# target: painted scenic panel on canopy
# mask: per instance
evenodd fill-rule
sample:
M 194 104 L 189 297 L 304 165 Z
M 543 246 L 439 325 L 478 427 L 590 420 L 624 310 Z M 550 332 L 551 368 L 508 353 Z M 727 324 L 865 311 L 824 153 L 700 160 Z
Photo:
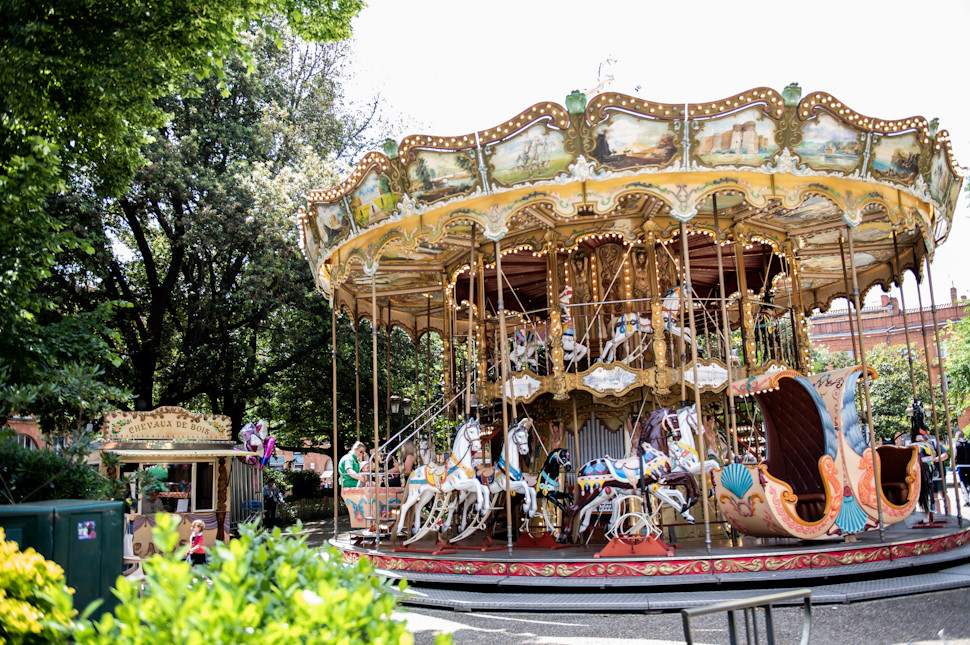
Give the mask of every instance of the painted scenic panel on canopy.
M 383 221 L 389 217 L 397 203 L 398 197 L 391 190 L 389 178 L 385 175 L 376 171 L 370 171 L 358 187 L 349 197 L 350 208 L 360 228 L 365 228 Z
M 802 270 L 807 271 L 837 272 L 841 277 L 842 267 L 842 261 L 837 253 L 818 257 L 811 257 L 802 261 Z M 856 268 L 863 268 L 887 258 L 889 253 L 856 252 L 853 256 Z
M 695 153 L 705 164 L 713 166 L 720 165 L 758 165 L 772 158 L 779 148 L 774 139 L 776 124 L 759 108 L 753 107 L 717 120 L 700 122 L 700 127 L 695 136 Z
M 440 255 L 444 252 L 442 249 L 422 244 L 413 249 L 405 247 L 401 245 L 393 244 L 383 248 L 381 254 L 381 262 L 403 261 L 431 263 L 438 260 Z
M 477 165 L 473 152 L 464 151 L 448 153 L 427 151 L 417 151 L 415 161 L 409 162 L 407 169 L 411 190 L 411 195 L 418 201 L 430 203 L 469 193 L 476 182 Z
M 889 221 L 873 221 L 863 223 L 853 229 L 853 240 L 857 243 L 891 242 L 893 227 Z M 845 228 L 841 226 L 830 230 L 806 236 L 804 241 L 809 245 L 823 245 L 838 244 L 840 236 L 845 234 Z
M 802 127 L 802 140 L 793 150 L 805 165 L 816 170 L 838 171 L 848 173 L 852 171 L 859 165 L 862 149 L 859 132 L 849 127 L 828 114 L 822 113 Z
M 932 197 L 939 201 L 945 201 L 947 194 L 947 189 L 951 182 L 953 175 L 950 170 L 943 151 L 937 151 L 932 158 L 930 166 L 930 176 L 929 187 Z
M 841 218 L 841 212 L 835 204 L 820 195 L 813 195 L 807 199 L 800 205 L 793 209 L 772 214 L 764 219 L 779 225 L 795 225 L 822 220 Z
M 373 278 L 364 274 L 355 277 L 353 281 L 360 289 L 362 293 L 369 292 L 373 280 L 378 291 L 384 289 L 412 287 L 428 280 L 428 274 L 419 272 L 404 272 L 384 273 L 378 272 Z M 429 294 L 434 288 L 429 282 Z
M 681 151 L 671 123 L 644 119 L 625 114 L 613 113 L 608 121 L 594 129 L 595 145 L 591 155 L 599 164 L 618 170 L 632 168 L 653 166 L 662 167 L 670 164 Z
M 881 137 L 872 147 L 872 159 L 870 163 L 870 172 L 875 178 L 892 181 L 907 185 L 911 184 L 917 175 L 919 165 L 920 149 L 915 132 L 897 137 Z
M 572 156 L 564 151 L 564 137 L 559 132 L 548 130 L 543 124 L 536 124 L 514 137 L 498 144 L 491 148 L 490 163 L 492 167 L 491 175 L 494 180 L 504 185 L 512 185 L 517 183 L 552 178 L 564 170 L 572 161 Z
M 349 232 L 349 222 L 344 208 L 338 204 L 319 204 L 315 207 L 317 212 L 316 221 L 317 229 L 320 235 L 320 242 L 322 247 L 329 247 L 334 245 L 344 238 Z

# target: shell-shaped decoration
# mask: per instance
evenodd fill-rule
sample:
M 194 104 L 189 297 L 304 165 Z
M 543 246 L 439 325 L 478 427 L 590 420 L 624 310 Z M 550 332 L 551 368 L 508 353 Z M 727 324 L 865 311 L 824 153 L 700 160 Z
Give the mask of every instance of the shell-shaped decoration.
M 747 492 L 753 484 L 753 480 L 750 470 L 742 464 L 733 463 L 723 467 L 720 480 L 721 485 L 737 498 L 743 499 Z
M 868 518 L 867 514 L 863 511 L 854 497 L 850 496 L 843 497 L 843 502 L 835 523 L 844 534 L 855 533 L 863 530 L 867 522 Z

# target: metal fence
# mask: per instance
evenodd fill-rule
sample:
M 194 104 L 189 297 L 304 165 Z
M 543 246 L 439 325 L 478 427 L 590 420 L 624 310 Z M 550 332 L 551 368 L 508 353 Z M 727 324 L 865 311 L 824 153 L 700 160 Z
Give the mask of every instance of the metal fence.
M 234 530 L 237 525 L 253 514 L 254 501 L 261 507 L 262 501 L 262 472 L 257 466 L 247 464 L 236 458 L 232 458 L 230 476 L 230 531 Z

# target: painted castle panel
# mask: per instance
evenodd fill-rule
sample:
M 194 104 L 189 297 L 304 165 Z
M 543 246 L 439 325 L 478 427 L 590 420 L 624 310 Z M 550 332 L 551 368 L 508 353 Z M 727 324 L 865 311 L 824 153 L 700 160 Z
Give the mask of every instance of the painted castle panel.
M 498 182 L 504 185 L 510 185 L 521 182 L 552 178 L 565 169 L 572 161 L 572 156 L 565 152 L 563 135 L 558 132 L 548 130 L 542 124 L 536 124 L 518 135 L 491 148 L 490 163 L 492 167 L 491 176 Z
M 667 166 L 681 151 L 671 124 L 667 122 L 648 120 L 625 114 L 613 113 L 610 119 L 594 129 L 595 145 L 591 155 L 599 164 L 618 170 L 638 167 L 657 166 Z
M 920 151 L 916 133 L 910 133 L 902 136 L 880 138 L 872 147 L 872 160 L 870 164 L 870 173 L 877 179 L 888 180 L 908 185 L 913 182 L 918 172 Z
M 706 165 L 758 165 L 772 158 L 779 148 L 774 139 L 776 124 L 759 108 L 753 107 L 720 119 L 702 122 L 695 137 L 695 152 Z
M 798 155 L 802 162 L 812 169 L 838 171 L 848 173 L 854 170 L 860 163 L 862 148 L 859 138 L 859 132 L 847 126 L 828 114 L 821 113 L 814 119 L 806 123 L 802 129 L 802 141 L 794 147 L 793 152 Z

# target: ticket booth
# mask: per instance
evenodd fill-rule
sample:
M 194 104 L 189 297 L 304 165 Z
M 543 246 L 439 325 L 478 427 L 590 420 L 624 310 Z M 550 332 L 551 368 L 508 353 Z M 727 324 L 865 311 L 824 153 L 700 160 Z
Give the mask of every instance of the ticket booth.
M 132 503 L 128 530 L 133 534 L 132 549 L 135 556 L 148 557 L 157 551 L 151 537 L 156 515 L 161 512 L 173 513 L 181 518 L 178 528 L 182 544 L 187 543 L 192 522 L 197 519 L 204 521 L 206 546 L 228 539 L 230 526 L 230 482 L 233 460 L 255 454 L 236 449 L 231 437 L 231 420 L 227 415 L 195 414 L 178 407 L 163 407 L 149 412 L 113 412 L 106 415 L 103 428 L 106 440 L 101 447 L 101 452 L 118 455 L 120 464 L 109 468 L 102 465 L 105 475 L 112 478 L 126 477 L 144 470 L 152 470 L 158 483 L 149 487 L 132 485 L 131 495 Z M 250 485 L 254 497 L 259 495 L 259 481 Z

